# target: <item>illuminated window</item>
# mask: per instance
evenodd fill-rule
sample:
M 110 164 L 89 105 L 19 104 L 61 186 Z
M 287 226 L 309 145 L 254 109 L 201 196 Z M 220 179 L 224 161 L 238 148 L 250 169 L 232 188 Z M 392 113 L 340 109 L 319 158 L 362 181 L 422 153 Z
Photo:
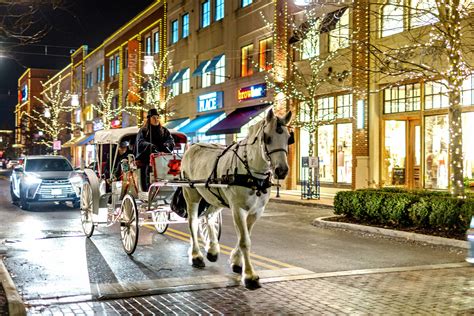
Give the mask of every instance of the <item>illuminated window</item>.
M 173 96 L 176 96 L 180 94 L 180 81 L 177 81 L 172 84 L 172 88 Z
M 421 100 L 420 93 L 420 83 L 410 84 L 398 86 L 384 89 L 383 93 L 384 97 L 384 112 L 385 114 L 405 112 L 416 111 L 420 110 L 420 104 Z
M 425 99 L 424 104 L 424 109 L 436 109 L 445 108 L 449 107 L 449 99 L 447 95 L 447 89 L 445 85 L 440 82 L 427 82 L 425 85 L 424 96 Z
M 414 28 L 435 23 L 439 20 L 437 17 L 438 13 L 436 4 L 436 0 L 412 0 L 410 7 L 410 27 Z
M 253 64 L 252 66 L 253 58 L 253 44 L 251 44 L 241 48 L 241 75 L 242 77 L 249 76 L 253 74 Z
M 461 104 L 464 106 L 469 106 L 474 105 L 474 76 L 470 74 L 463 82 L 461 100 Z
M 207 0 L 201 3 L 201 27 L 204 28 L 210 25 L 210 2 L 211 1 Z
M 259 42 L 259 66 L 260 70 L 268 70 L 272 68 L 273 56 L 272 57 L 273 49 L 273 42 L 271 37 L 269 37 Z
M 332 52 L 336 51 L 339 49 L 344 48 L 349 46 L 349 10 L 346 9 L 342 14 L 342 16 L 335 15 L 334 19 L 339 18 L 335 25 L 334 29 L 329 31 L 329 51 Z
M 334 115 L 334 97 L 330 96 L 332 97 L 326 97 L 320 98 L 317 100 L 318 108 L 318 119 L 324 121 L 333 119 Z
M 208 72 L 207 69 L 210 63 L 210 61 L 208 61 L 203 69 L 204 69 L 202 75 L 202 88 L 207 87 L 211 85 L 211 72 Z
M 187 13 L 182 16 L 182 38 L 185 38 L 189 36 L 189 14 Z
M 179 31 L 178 20 L 173 20 L 171 23 L 171 43 L 173 44 L 177 42 L 179 38 Z
M 152 53 L 152 49 L 151 38 L 149 35 L 147 38 L 146 36 L 145 45 L 145 52 L 147 56 L 150 56 Z
M 224 82 L 226 78 L 225 69 L 225 55 L 222 55 L 222 56 L 219 60 L 216 65 L 215 72 L 215 84 L 218 84 Z
M 109 60 L 109 76 L 112 77 L 115 75 L 115 64 L 114 57 L 111 57 Z
M 215 0 L 215 21 L 217 21 L 223 19 L 224 15 L 224 0 Z
M 120 73 L 120 57 L 117 55 L 115 58 L 115 73 L 118 74 Z
M 312 58 L 318 56 L 320 52 L 319 49 L 319 32 L 317 29 L 313 28 L 309 30 L 308 30 L 305 37 L 301 42 L 300 50 L 301 52 L 301 59 L 303 60 Z
M 388 0 L 386 4 L 382 7 L 381 33 L 382 37 L 392 35 L 403 31 L 404 23 L 403 24 L 404 18 L 403 9 L 404 5 L 403 0 Z
M 190 70 L 189 67 L 183 75 L 182 80 L 182 93 L 186 93 L 190 92 Z
M 252 5 L 253 0 L 242 0 L 242 7 L 245 7 L 250 5 L 251 3 Z
M 347 94 L 343 95 L 337 96 L 337 117 L 340 118 L 352 118 L 352 94 Z
M 154 54 L 158 54 L 160 51 L 160 45 L 159 32 L 155 32 L 153 36 L 154 38 Z

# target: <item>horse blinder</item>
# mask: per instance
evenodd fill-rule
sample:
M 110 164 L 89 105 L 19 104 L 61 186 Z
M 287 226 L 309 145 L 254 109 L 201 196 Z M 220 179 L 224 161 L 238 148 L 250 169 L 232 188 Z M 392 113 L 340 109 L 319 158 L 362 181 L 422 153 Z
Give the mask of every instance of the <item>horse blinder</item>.
M 294 131 L 290 131 L 290 135 L 288 141 L 288 145 L 291 145 L 295 143 Z

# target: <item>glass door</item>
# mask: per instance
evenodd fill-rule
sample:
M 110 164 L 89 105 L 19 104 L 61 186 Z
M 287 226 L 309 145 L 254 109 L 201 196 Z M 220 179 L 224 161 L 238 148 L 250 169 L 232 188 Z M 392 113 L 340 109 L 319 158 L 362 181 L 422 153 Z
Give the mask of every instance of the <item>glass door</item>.
M 417 189 L 422 187 L 421 174 L 421 128 L 419 120 L 410 120 L 409 123 L 409 133 L 408 154 L 409 160 L 408 158 L 407 173 L 408 182 L 407 184 L 409 188 L 413 189 Z
M 406 134 L 407 130 L 407 125 L 406 121 L 390 120 L 386 120 L 384 126 L 384 143 L 382 155 L 382 182 L 383 186 L 405 186 L 407 181 L 406 182 L 407 140 Z

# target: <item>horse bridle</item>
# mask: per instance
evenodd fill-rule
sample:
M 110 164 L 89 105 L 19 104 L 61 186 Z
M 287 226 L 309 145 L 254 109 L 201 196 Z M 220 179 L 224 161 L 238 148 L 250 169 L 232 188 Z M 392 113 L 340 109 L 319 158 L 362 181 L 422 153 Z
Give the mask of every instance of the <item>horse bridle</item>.
M 262 127 L 263 135 L 263 140 L 265 152 L 268 158 L 267 160 L 271 162 L 270 155 L 281 151 L 288 155 L 288 150 L 284 148 L 279 148 L 269 151 L 267 145 L 271 143 L 271 136 L 266 135 L 264 130 L 266 126 L 266 125 L 265 123 Z M 288 146 L 294 143 L 294 132 L 292 131 L 290 126 L 282 124 L 278 122 L 277 125 L 276 131 L 279 135 L 283 133 L 283 126 L 287 127 L 289 131 L 290 136 L 288 140 Z

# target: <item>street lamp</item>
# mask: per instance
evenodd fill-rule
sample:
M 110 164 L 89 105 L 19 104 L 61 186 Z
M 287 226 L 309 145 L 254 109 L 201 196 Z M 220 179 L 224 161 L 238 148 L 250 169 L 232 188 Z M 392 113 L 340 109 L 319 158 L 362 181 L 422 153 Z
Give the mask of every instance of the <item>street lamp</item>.
M 144 70 L 143 68 L 144 74 L 148 75 L 152 75 L 154 72 L 154 61 L 153 56 L 144 56 Z
M 71 97 L 71 105 L 75 107 L 79 106 L 79 98 L 78 94 L 72 94 Z

